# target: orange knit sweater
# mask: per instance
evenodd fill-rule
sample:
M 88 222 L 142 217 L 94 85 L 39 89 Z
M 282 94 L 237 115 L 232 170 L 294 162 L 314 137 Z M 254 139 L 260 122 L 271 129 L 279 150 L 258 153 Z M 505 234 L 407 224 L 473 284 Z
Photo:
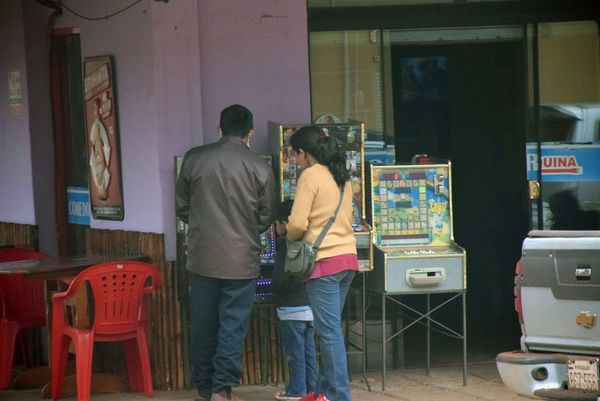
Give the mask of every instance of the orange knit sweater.
M 294 240 L 303 239 L 309 242 L 314 242 L 335 210 L 339 200 L 340 191 L 329 170 L 325 165 L 316 164 L 303 171 L 298 180 L 297 189 L 291 214 L 287 226 L 287 240 Z M 336 219 L 324 239 L 317 253 L 317 260 L 324 258 L 345 254 L 356 254 L 356 243 L 352 226 L 352 187 L 349 181 L 345 183 L 344 198 Z

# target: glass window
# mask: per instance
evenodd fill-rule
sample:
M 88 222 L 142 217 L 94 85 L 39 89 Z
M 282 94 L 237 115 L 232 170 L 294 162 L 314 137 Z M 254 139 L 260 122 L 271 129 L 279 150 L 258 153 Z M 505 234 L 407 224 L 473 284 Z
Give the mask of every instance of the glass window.
M 318 123 L 336 123 L 357 120 L 366 124 L 369 139 L 375 139 L 382 135 L 384 123 L 382 89 L 380 32 L 376 30 L 362 31 L 316 32 L 310 34 L 310 59 L 312 106 L 312 120 Z
M 600 70 L 599 55 L 600 47 L 597 24 L 591 21 L 538 24 L 539 97 L 538 122 L 540 145 L 533 141 L 528 143 L 528 171 L 530 180 L 537 180 L 536 175 L 541 167 L 541 185 L 543 221 L 539 226 L 544 229 L 581 230 L 600 229 Z M 529 118 L 534 123 L 536 118 Z

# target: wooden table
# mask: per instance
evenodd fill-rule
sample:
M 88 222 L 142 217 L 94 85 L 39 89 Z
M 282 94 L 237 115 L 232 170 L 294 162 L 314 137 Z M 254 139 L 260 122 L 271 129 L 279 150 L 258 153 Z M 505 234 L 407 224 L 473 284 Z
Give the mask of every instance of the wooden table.
M 112 261 L 138 261 L 149 262 L 149 258 L 145 256 L 117 255 L 108 256 L 104 255 L 97 255 L 95 256 L 50 258 L 39 260 L 26 260 L 6 262 L 0 263 L 0 274 L 20 274 L 30 278 L 39 278 L 51 280 L 60 280 L 63 278 L 72 278 L 78 273 L 86 268 L 96 264 Z
M 67 285 L 80 272 L 88 267 L 101 263 L 113 261 L 136 261 L 149 262 L 149 257 L 138 255 L 98 255 L 83 257 L 66 257 L 37 260 L 25 260 L 5 262 L 0 262 L 0 274 L 18 274 L 28 278 L 45 279 L 48 335 L 50 338 L 51 328 L 52 293 Z M 41 393 L 42 398 L 50 398 L 50 370 L 48 366 L 38 368 L 30 369 L 23 372 L 16 378 L 14 388 L 19 389 L 42 388 Z M 128 391 L 128 384 L 124 382 L 123 378 L 109 374 L 97 374 L 92 375 L 92 392 L 105 392 L 115 393 Z M 76 396 L 76 379 L 74 370 L 71 366 L 66 373 L 63 389 L 63 397 Z M 86 310 L 87 295 L 83 286 L 84 292 L 75 296 L 75 302 L 81 310 Z M 77 325 L 87 325 L 89 321 L 86 314 L 80 314 L 77 321 Z M 52 344 L 48 338 L 48 347 Z

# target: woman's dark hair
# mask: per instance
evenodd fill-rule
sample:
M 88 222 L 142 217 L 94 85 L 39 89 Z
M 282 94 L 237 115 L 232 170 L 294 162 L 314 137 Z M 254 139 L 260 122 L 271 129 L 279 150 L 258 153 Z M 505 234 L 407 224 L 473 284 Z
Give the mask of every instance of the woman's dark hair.
M 290 138 L 290 144 L 293 150 L 297 152 L 301 150 L 312 155 L 319 163 L 328 167 L 338 185 L 341 186 L 350 179 L 350 174 L 346 167 L 346 153 L 337 139 L 328 135 L 320 128 L 316 126 L 304 126 L 296 131 Z

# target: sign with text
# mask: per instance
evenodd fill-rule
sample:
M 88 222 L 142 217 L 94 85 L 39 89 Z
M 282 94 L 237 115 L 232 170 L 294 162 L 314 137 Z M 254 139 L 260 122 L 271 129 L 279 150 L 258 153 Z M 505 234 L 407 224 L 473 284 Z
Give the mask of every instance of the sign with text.
M 108 56 L 87 58 L 84 63 L 85 119 L 86 123 L 90 196 L 92 216 L 96 219 L 123 220 L 124 212 L 121 178 L 120 145 L 115 92 L 114 73 L 112 58 Z
M 23 110 L 21 86 L 20 71 L 8 71 L 8 84 L 9 106 L 9 110 L 11 115 L 21 115 Z
M 67 204 L 68 224 L 86 225 L 90 226 L 90 201 L 88 188 L 80 187 L 67 187 Z
M 539 165 L 541 165 L 542 175 L 543 182 L 570 182 L 593 181 L 600 180 L 600 144 L 596 143 L 584 144 L 547 144 L 545 143 L 541 144 L 541 163 L 538 162 L 537 144 L 533 143 L 527 143 L 527 176 L 529 181 L 537 180 Z

